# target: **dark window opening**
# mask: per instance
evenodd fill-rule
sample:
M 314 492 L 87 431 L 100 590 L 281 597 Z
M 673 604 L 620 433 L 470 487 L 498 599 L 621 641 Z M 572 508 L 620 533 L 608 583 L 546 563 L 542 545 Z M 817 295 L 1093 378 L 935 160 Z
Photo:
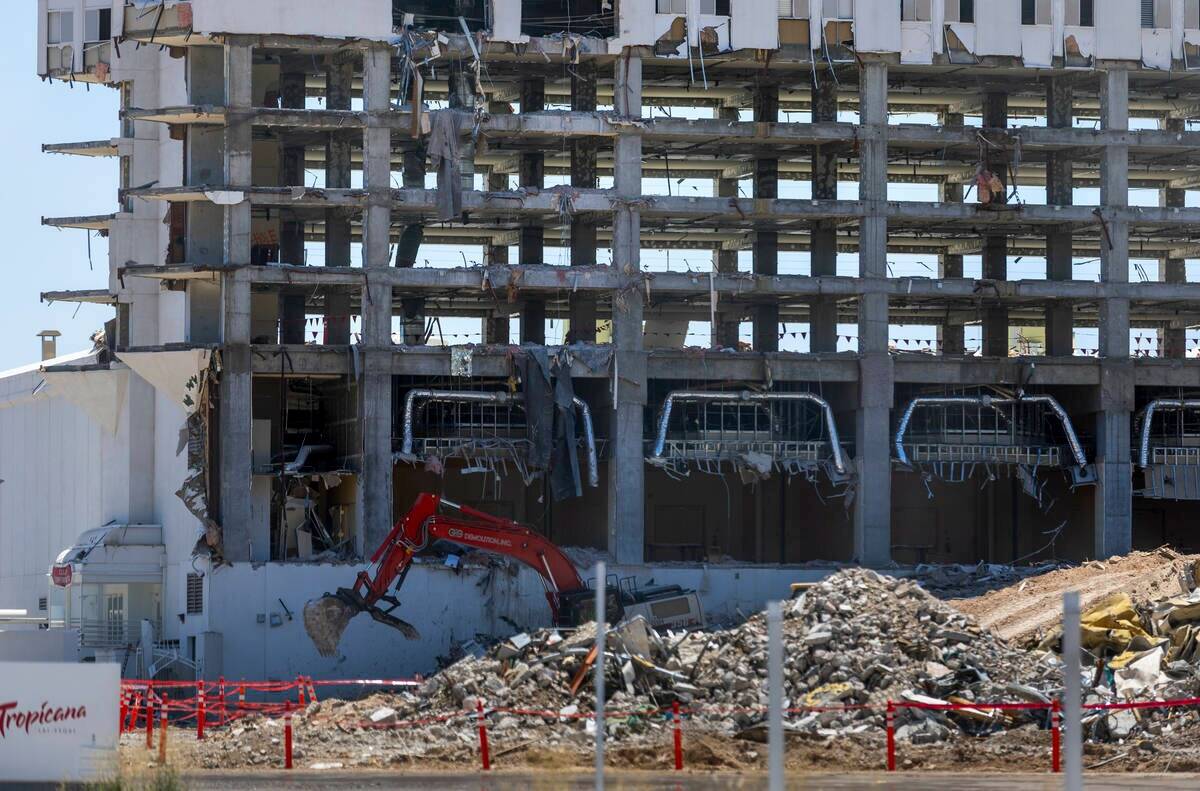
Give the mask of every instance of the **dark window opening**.
M 974 23 L 974 0 L 959 0 L 959 21 L 965 23 Z
M 99 41 L 107 41 L 112 37 L 111 32 L 111 9 L 100 9 L 99 14 Z
M 1021 15 L 1022 13 L 1021 25 L 1036 25 L 1036 0 L 1022 0 Z
M 599 0 L 523 0 L 522 5 L 522 33 L 532 36 L 552 36 L 568 32 L 588 37 L 609 37 L 615 35 L 615 11 L 613 5 Z M 704 8 L 705 3 L 701 4 L 701 13 L 730 14 L 730 0 L 716 0 L 714 8 Z
M 1085 27 L 1094 27 L 1094 0 L 1080 0 L 1080 26 Z
M 610 37 L 615 35 L 615 17 L 614 4 L 603 0 L 523 0 L 522 5 L 522 33 L 533 36 L 550 36 L 567 32 L 585 36 Z M 393 0 L 393 24 L 398 27 L 403 26 L 406 15 L 411 14 L 413 27 L 453 33 L 462 33 L 459 17 L 463 18 L 472 32 L 493 27 L 490 4 L 487 0 Z M 730 0 L 716 0 L 716 14 L 729 15 Z

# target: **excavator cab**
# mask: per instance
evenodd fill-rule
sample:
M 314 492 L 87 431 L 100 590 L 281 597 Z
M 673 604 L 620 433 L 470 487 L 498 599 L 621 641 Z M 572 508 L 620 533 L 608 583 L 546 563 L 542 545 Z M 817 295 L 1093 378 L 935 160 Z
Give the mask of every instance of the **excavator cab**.
M 606 620 L 613 624 L 632 617 L 641 616 L 654 628 L 702 628 L 705 623 L 702 608 L 697 594 L 674 584 L 639 587 L 634 577 L 619 578 L 610 574 L 606 582 Z M 595 620 L 595 580 L 588 580 L 588 588 L 559 594 L 559 616 L 557 626 L 575 626 Z

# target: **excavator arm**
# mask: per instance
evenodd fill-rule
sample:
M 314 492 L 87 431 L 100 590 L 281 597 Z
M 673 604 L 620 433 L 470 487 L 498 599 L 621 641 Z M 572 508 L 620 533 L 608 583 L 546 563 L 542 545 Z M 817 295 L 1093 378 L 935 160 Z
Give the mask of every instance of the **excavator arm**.
M 535 570 L 542 578 L 555 622 L 559 620 L 562 608 L 561 594 L 582 591 L 585 586 L 574 565 L 553 543 L 524 526 L 453 502 L 430 493 L 421 493 L 408 513 L 399 520 L 371 558 L 371 569 L 359 573 L 352 588 L 342 588 L 307 604 L 303 613 L 306 630 L 322 656 L 334 656 L 341 635 L 351 619 L 360 612 L 366 612 L 375 620 L 398 629 L 410 639 L 419 637 L 414 627 L 391 614 L 400 604 L 388 589 L 399 590 L 416 554 L 426 548 L 431 541 L 440 540 L 516 559 Z M 463 518 L 452 518 L 438 513 L 441 506 L 456 510 Z

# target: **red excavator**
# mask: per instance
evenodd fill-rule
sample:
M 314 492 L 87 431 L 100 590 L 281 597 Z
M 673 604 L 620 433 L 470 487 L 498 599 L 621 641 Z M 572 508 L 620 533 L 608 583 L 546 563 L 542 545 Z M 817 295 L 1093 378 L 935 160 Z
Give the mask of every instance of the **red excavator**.
M 388 590 L 393 587 L 398 591 L 411 567 L 414 556 L 434 541 L 441 540 L 516 559 L 537 571 L 543 582 L 555 626 L 573 626 L 590 619 L 596 593 L 587 587 L 572 562 L 556 545 L 523 525 L 458 504 L 431 493 L 421 493 L 410 511 L 398 521 L 371 559 L 371 570 L 359 572 L 353 588 L 341 588 L 307 604 L 304 609 L 305 629 L 322 656 L 334 656 L 342 634 L 353 616 L 365 611 L 375 620 L 399 630 L 410 639 L 419 638 L 416 628 L 392 614 L 401 604 Z M 683 628 L 704 626 L 698 596 L 675 585 L 639 589 L 628 579 L 606 587 L 606 610 L 612 622 L 643 614 L 652 625 Z M 443 506 L 462 515 L 451 517 L 438 513 Z M 390 605 L 384 610 L 378 602 Z

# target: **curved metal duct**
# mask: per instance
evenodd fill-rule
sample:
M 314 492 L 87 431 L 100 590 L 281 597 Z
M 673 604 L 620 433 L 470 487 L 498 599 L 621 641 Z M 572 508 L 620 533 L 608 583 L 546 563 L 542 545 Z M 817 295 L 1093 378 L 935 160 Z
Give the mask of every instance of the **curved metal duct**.
M 1200 409 L 1200 400 L 1192 399 L 1157 399 L 1149 403 L 1138 417 L 1141 422 L 1141 434 L 1139 444 L 1139 452 L 1138 463 L 1140 467 L 1145 468 L 1149 465 L 1149 451 L 1152 419 L 1156 411 L 1182 411 L 1188 409 Z
M 680 390 L 669 393 L 664 403 L 660 417 L 652 458 L 661 458 L 665 447 L 668 424 L 675 400 L 688 400 L 718 402 L 722 401 L 759 402 L 784 401 L 804 401 L 815 404 L 823 411 L 832 451 L 834 467 L 840 473 L 845 474 L 847 470 L 832 409 L 826 400 L 812 393 L 799 393 L 781 392 L 761 393 L 749 391 L 725 392 Z
M 401 452 L 406 455 L 411 455 L 414 441 L 413 431 L 415 407 L 417 400 L 468 403 L 487 403 L 501 405 L 524 404 L 523 396 L 505 391 L 484 392 L 472 391 L 447 391 L 427 389 L 415 389 L 409 391 L 405 398 L 403 418 L 403 438 Z M 594 430 L 590 408 L 580 397 L 574 397 L 573 403 L 582 421 L 587 457 L 589 487 L 596 488 L 599 484 L 599 475 Z
M 1056 399 L 1048 395 L 1022 395 L 1015 398 L 997 398 L 987 395 L 975 396 L 920 397 L 912 400 L 906 408 L 899 423 L 895 437 L 895 448 L 898 460 L 906 466 L 910 464 L 903 442 L 904 436 L 907 432 L 913 414 L 917 408 L 928 406 L 977 406 L 994 409 L 1006 404 L 1035 403 L 1045 404 L 1059 420 L 1076 463 L 1080 468 L 1087 467 L 1086 456 L 1068 415 Z

